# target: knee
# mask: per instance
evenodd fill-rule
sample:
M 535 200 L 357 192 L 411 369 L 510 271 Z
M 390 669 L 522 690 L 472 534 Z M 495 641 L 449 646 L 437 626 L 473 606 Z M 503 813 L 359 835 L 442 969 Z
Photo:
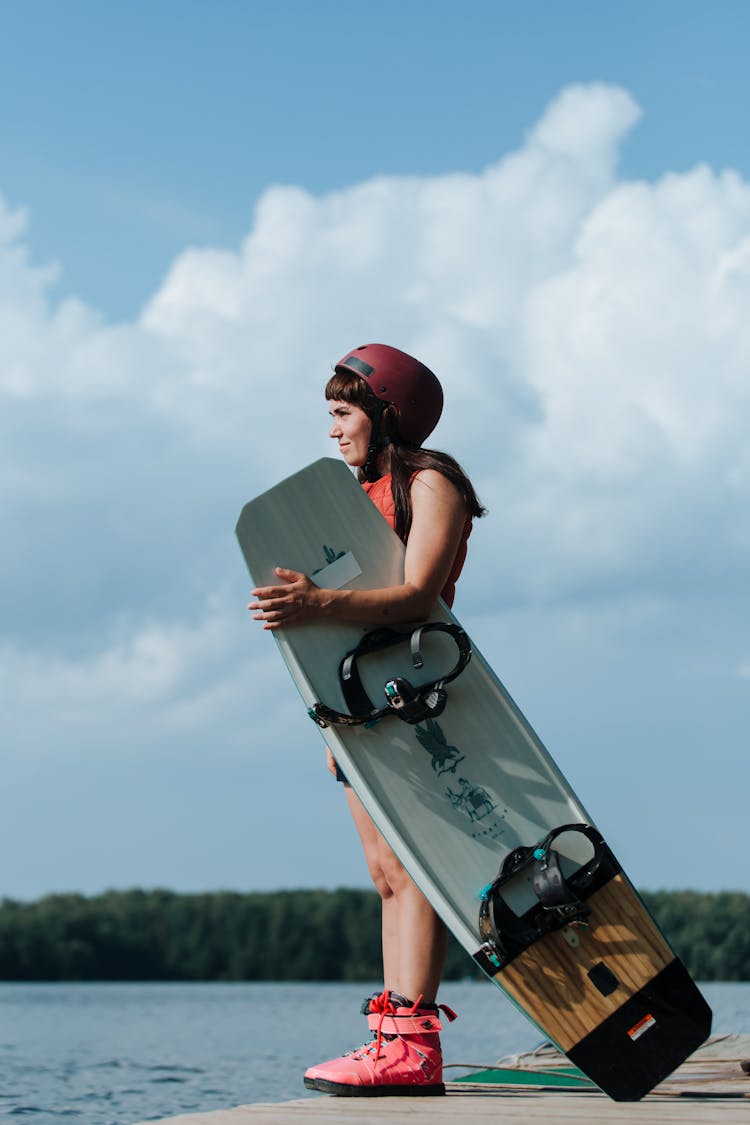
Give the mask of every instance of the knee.
M 381 899 L 386 899 L 392 896 L 394 892 L 390 882 L 388 873 L 382 864 L 380 855 L 376 853 L 365 857 L 370 877 Z
M 386 900 L 393 896 L 393 891 L 382 870 L 378 867 L 370 866 L 368 869 L 372 881 L 377 892 L 382 900 Z
M 373 856 L 368 859 L 368 869 L 372 880 L 381 898 L 386 899 L 399 894 L 413 882 L 394 852 L 384 843 L 384 842 Z

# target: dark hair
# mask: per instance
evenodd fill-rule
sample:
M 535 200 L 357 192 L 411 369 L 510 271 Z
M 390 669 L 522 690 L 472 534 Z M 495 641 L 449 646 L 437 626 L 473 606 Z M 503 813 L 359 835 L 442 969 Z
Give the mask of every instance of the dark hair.
M 433 469 L 443 474 L 457 489 L 466 504 L 470 518 L 480 518 L 485 512 L 468 477 L 456 460 L 446 453 L 416 446 L 403 440 L 398 433 L 398 408 L 392 404 L 385 404 L 377 397 L 363 378 L 346 372 L 339 372 L 330 377 L 325 389 L 326 400 L 342 401 L 360 407 L 380 430 L 374 436 L 382 441 L 387 460 L 387 469 L 392 475 L 392 492 L 395 510 L 395 531 L 405 541 L 411 528 L 412 514 L 410 487 L 414 474 L 425 469 Z M 358 469 L 359 481 L 366 479 L 363 470 Z

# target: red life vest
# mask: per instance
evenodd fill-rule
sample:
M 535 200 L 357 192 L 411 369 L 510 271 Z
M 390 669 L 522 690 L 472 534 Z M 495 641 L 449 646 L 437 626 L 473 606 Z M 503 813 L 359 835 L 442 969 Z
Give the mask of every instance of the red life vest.
M 395 505 L 392 492 L 392 478 L 390 472 L 374 482 L 363 482 L 362 486 L 390 526 L 395 530 Z M 472 529 L 472 520 L 467 518 L 449 577 L 441 593 L 443 599 L 449 607 L 452 607 L 455 596 L 455 587 L 465 562 L 467 551 L 467 541 Z

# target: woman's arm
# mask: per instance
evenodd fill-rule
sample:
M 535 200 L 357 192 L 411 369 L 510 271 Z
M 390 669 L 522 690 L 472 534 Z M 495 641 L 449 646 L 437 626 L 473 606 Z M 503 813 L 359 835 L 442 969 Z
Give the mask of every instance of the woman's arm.
M 444 475 L 435 470 L 422 470 L 411 483 L 412 523 L 406 547 L 404 582 L 397 586 L 366 591 L 321 589 L 302 573 L 278 567 L 275 572 L 285 584 L 258 588 L 251 592 L 256 600 L 249 605 L 255 619 L 263 622 L 265 629 L 274 629 L 291 623 L 322 617 L 373 624 L 398 623 L 423 620 L 428 616 L 447 581 L 456 556 L 467 516 L 466 506 L 457 489 Z

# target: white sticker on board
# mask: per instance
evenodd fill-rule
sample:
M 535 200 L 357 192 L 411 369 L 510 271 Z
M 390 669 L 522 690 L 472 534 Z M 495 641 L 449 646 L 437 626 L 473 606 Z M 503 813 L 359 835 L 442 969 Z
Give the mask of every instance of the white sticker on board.
M 311 576 L 316 585 L 325 589 L 339 589 L 363 573 L 352 551 L 348 551 L 342 554 L 324 567 L 314 572 Z

